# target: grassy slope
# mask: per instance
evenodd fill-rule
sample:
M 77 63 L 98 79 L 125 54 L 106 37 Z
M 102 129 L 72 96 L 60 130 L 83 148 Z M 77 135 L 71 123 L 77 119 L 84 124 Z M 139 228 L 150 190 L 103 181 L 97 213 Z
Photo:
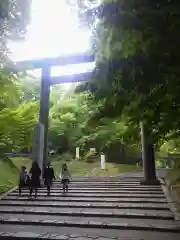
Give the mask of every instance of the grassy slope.
M 55 161 L 51 161 L 56 175 L 58 178 L 62 164 L 65 163 L 67 164 L 72 176 L 117 176 L 121 173 L 127 172 L 134 171 L 138 170 L 136 166 L 132 165 L 118 164 L 110 163 L 106 163 L 106 167 L 105 171 L 100 169 L 100 164 L 99 162 L 87 163 L 88 162 L 74 160 L 70 161 Z M 0 161 L 0 193 L 6 191 L 11 188 L 17 184 L 18 176 L 18 168 L 19 170 L 22 165 L 24 165 L 29 169 L 31 161 L 26 157 L 14 157 L 9 161 Z
M 13 187 L 17 184 L 18 176 L 18 169 L 14 166 L 13 165 L 9 160 L 5 159 L 6 160 L 0 160 L 0 193 L 6 192 L 8 190 Z
M 111 163 L 106 163 L 106 168 L 105 170 L 101 170 L 99 162 L 94 162 L 90 163 L 83 161 L 71 160 L 73 161 L 66 161 L 60 160 L 62 161 L 57 161 L 56 158 L 55 159 L 52 163 L 56 176 L 58 176 L 59 175 L 62 164 L 65 163 L 67 164 L 69 169 L 73 176 L 93 176 L 91 175 L 98 176 L 117 176 L 121 173 L 138 170 L 136 166 L 132 165 L 119 164 Z M 31 163 L 29 159 L 25 157 L 23 158 L 15 157 L 11 159 L 14 164 L 19 170 L 21 166 L 24 165 L 28 168 L 30 167 L 30 163 Z
M 89 163 L 82 161 L 78 161 L 75 160 L 71 161 L 57 161 L 52 163 L 53 166 L 56 174 L 56 176 L 58 176 L 62 165 L 64 163 L 66 163 L 70 172 L 71 172 L 72 176 L 117 176 L 124 172 L 136 171 L 137 170 L 136 166 L 132 165 L 118 164 L 106 163 L 106 169 L 104 170 L 103 171 L 100 167 L 100 163 L 98 162 Z
M 170 170 L 166 177 L 167 180 L 169 184 L 169 186 L 170 184 L 176 193 L 178 200 L 179 204 L 180 202 L 180 168 L 173 168 L 175 169 Z
M 18 169 L 22 168 L 21 167 L 21 166 L 25 166 L 28 170 L 30 168 L 31 160 L 27 157 L 12 157 L 11 160 L 13 163 L 17 168 Z

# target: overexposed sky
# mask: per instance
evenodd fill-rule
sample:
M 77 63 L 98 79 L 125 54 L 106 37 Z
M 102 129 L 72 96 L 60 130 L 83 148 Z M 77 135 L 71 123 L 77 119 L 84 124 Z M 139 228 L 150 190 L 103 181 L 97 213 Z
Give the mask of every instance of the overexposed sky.
M 79 28 L 79 24 L 78 17 L 76 11 L 71 9 L 65 2 L 65 0 L 32 0 L 31 17 L 31 21 L 28 27 L 28 31 L 24 42 L 14 42 L 9 44 L 12 53 L 10 56 L 12 60 L 17 61 L 29 59 L 40 58 L 52 57 L 69 54 L 72 54 L 80 52 L 87 52 L 91 48 L 90 42 L 90 38 L 91 32 L 87 30 L 86 31 Z M 57 67 L 52 69 L 52 75 L 67 74 L 72 74 L 78 72 L 85 72 L 87 68 L 92 68 L 92 65 L 83 64 L 82 66 L 70 66 L 58 68 Z

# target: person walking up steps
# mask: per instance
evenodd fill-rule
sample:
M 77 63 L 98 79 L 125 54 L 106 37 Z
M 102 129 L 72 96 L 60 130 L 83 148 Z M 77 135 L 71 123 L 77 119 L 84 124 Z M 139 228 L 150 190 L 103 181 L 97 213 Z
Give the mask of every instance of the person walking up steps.
M 37 195 L 38 187 L 40 187 L 40 182 L 41 170 L 36 162 L 33 162 L 32 167 L 29 173 L 31 174 L 31 178 L 30 189 L 30 196 L 32 196 L 33 191 L 35 188 L 35 198 Z
M 63 184 L 63 193 L 68 192 L 68 185 L 71 179 L 71 176 L 68 169 L 66 164 L 63 164 L 62 167 L 60 174 L 61 183 Z
M 26 186 L 27 177 L 27 173 L 26 168 L 25 166 L 22 166 L 20 171 L 19 178 L 19 197 L 21 195 L 22 189 L 22 188 Z
M 43 180 L 44 178 L 44 183 L 47 188 L 47 195 L 50 195 L 50 187 L 51 189 L 53 179 L 55 180 L 54 170 L 53 169 L 51 165 L 49 164 L 51 163 L 48 163 L 46 168 L 44 169 Z

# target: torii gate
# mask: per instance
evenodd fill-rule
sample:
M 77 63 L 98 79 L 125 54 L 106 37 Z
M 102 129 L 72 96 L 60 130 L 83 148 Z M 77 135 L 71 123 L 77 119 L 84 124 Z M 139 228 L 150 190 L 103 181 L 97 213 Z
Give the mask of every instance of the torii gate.
M 41 140 L 43 152 L 42 154 L 43 162 L 38 163 L 41 165 L 41 169 L 47 163 L 48 151 L 48 128 L 49 106 L 50 86 L 54 84 L 66 83 L 71 82 L 82 82 L 87 80 L 88 76 L 90 76 L 89 72 L 85 73 L 81 73 L 73 75 L 66 75 L 55 77 L 51 77 L 51 68 L 54 66 L 63 66 L 71 64 L 75 64 L 84 63 L 94 62 L 94 57 L 90 55 L 78 54 L 80 55 L 62 56 L 54 58 L 50 58 L 30 60 L 20 61 L 15 63 L 15 68 L 19 71 L 33 69 L 41 69 L 41 82 L 40 103 L 39 122 L 43 129 L 43 139 L 40 140 L 40 135 L 39 130 L 37 125 L 35 131 L 35 139 L 36 145 L 40 145 L 39 144 Z M 35 146 L 33 156 L 35 159 L 39 157 L 37 153 L 37 149 Z
M 73 64 L 87 63 L 94 62 L 94 56 L 85 54 L 77 54 L 79 55 L 63 56 L 54 58 L 50 58 L 33 60 L 27 60 L 14 63 L 16 68 L 19 71 L 31 69 L 41 69 L 41 86 L 40 101 L 39 124 L 43 127 L 40 132 L 40 129 L 36 128 L 35 135 L 35 142 L 38 141 L 38 144 L 35 143 L 36 147 L 34 150 L 34 160 L 39 162 L 38 158 L 39 156 L 37 153 L 39 147 L 40 141 L 42 144 L 41 148 L 42 152 L 41 156 L 43 160 L 38 163 L 43 170 L 43 168 L 47 162 L 48 152 L 48 125 L 49 109 L 49 105 L 50 85 L 71 82 L 80 82 L 87 81 L 87 79 L 92 73 L 83 73 L 71 75 L 66 75 L 55 77 L 51 77 L 51 68 L 54 66 L 63 66 Z M 147 134 L 146 129 L 142 123 L 141 128 L 142 152 L 143 165 L 144 175 L 144 179 L 141 184 L 159 184 L 156 178 L 155 167 L 155 159 L 151 156 L 149 156 L 149 150 L 153 149 L 151 144 L 148 143 L 147 138 Z M 41 132 L 43 132 L 41 140 L 40 138 Z

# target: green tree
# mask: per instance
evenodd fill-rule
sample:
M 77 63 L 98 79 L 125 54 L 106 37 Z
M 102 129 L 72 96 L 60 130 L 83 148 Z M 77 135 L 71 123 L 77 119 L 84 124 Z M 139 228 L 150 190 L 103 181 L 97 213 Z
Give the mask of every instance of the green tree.
M 30 5 L 31 1 L 29 0 L 2 0 L 0 3 L 0 69 L 0 96 L 1 94 L 0 103 L 0 147 L 1 153 L 14 147 L 26 146 L 30 144 L 30 140 L 32 137 L 32 124 L 34 124 L 36 108 L 38 107 L 36 102 L 34 106 L 33 103 L 27 104 L 19 105 L 22 94 L 22 90 L 19 84 L 19 76 L 12 73 L 8 71 L 7 66 L 10 66 L 11 62 L 8 58 L 8 41 L 22 40 L 25 35 L 26 31 L 26 26 L 29 20 Z
M 179 78 L 180 74 L 178 65 L 180 54 L 179 56 L 180 42 L 173 36 L 178 36 L 180 32 L 180 21 L 178 17 L 180 10 L 180 6 L 177 0 L 167 1 L 140 1 L 131 0 L 123 1 L 120 0 L 116 1 L 107 1 L 116 3 L 116 5 L 103 5 L 96 12 L 100 22 L 96 25 L 91 23 L 94 18 L 95 11 L 90 10 L 86 12 L 87 20 L 93 25 L 95 35 L 94 39 L 95 45 L 96 62 L 97 70 L 93 78 L 87 87 L 92 88 L 98 98 L 104 99 L 104 106 L 98 111 L 99 116 L 115 117 L 121 114 L 126 114 L 136 126 L 139 121 L 143 121 L 149 126 L 153 128 L 152 138 L 155 143 L 170 131 L 175 131 L 179 129 L 179 123 L 178 119 L 179 111 Z M 95 84 L 97 88 L 89 86 Z
M 0 3 L 0 37 L 1 35 L 0 42 L 0 59 L 4 59 L 4 57 L 7 61 L 7 54 L 8 50 L 7 48 L 7 44 L 9 40 L 17 40 L 22 39 L 25 35 L 27 23 L 29 22 L 30 16 L 30 10 L 31 0 L 1 0 Z

